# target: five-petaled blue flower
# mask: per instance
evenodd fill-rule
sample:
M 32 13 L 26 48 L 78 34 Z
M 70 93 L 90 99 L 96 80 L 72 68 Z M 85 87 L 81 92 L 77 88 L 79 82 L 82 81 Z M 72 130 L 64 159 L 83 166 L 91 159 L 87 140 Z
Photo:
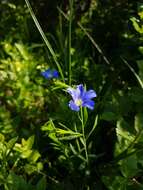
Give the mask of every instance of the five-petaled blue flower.
M 86 91 L 81 83 L 79 86 L 78 84 L 76 89 L 74 89 L 70 87 L 67 90 L 67 92 L 71 95 L 73 100 L 72 99 L 69 103 L 69 108 L 70 106 L 71 110 L 78 111 L 80 110 L 80 107 L 86 107 L 92 110 L 94 109 L 94 104 L 95 104 L 93 100 L 90 99 L 97 97 L 95 96 L 97 96 L 95 91 L 93 90 Z
M 42 76 L 43 76 L 47 79 L 58 78 L 59 76 L 59 74 L 57 70 L 51 70 L 50 68 L 48 69 L 43 72 L 41 72 Z

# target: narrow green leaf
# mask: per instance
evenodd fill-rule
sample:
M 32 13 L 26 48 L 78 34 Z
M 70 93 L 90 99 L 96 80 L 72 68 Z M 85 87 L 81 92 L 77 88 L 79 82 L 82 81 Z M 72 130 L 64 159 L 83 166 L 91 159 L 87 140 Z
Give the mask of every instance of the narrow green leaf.
M 61 137 L 57 138 L 60 140 L 72 140 L 78 138 L 82 136 L 81 134 L 76 134 L 78 135 L 73 135 Z
M 89 133 L 86 139 L 87 140 L 91 135 L 95 129 L 98 123 L 98 114 L 95 118 L 95 120 L 93 126 L 93 127 Z
M 72 131 L 73 130 L 65 130 L 58 128 L 56 130 L 57 133 L 63 135 L 67 134 L 76 135 L 82 135 L 80 133 Z
M 70 143 L 70 147 L 74 155 L 77 155 L 78 154 L 73 145 Z

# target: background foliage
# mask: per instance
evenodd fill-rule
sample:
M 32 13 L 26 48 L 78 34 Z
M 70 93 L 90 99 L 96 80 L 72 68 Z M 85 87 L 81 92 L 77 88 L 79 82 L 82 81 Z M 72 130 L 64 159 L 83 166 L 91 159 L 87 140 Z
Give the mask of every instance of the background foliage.
M 25 1 L 2 0 L 0 3 L 0 15 L 1 19 L 0 30 L 0 135 L 0 189 L 9 190 L 36 190 L 56 190 L 73 189 L 122 190 L 126 189 L 133 190 L 138 190 L 143 189 L 143 144 L 143 33 L 143 4 L 141 0 L 135 1 L 120 0 L 116 1 L 112 0 L 62 1 L 57 0 L 51 1 L 42 0 L 30 1 L 34 13 L 39 22 L 50 45 L 47 47 L 36 26 L 33 21 L 30 13 Z M 76 113 L 70 110 L 68 106 L 69 96 L 65 91 L 69 84 L 76 85 L 83 83 L 88 89 L 94 89 L 97 93 L 96 103 L 94 111 L 90 111 L 84 110 L 84 117 L 86 138 L 92 132 L 87 141 L 87 146 L 89 157 L 89 164 L 86 165 L 83 148 L 84 144 L 81 137 L 81 129 L 80 122 Z M 59 79 L 47 80 L 40 73 L 50 67 L 58 70 L 57 63 L 61 68 L 64 78 L 64 82 L 61 76 Z M 54 53 L 52 55 L 50 49 L 51 47 Z

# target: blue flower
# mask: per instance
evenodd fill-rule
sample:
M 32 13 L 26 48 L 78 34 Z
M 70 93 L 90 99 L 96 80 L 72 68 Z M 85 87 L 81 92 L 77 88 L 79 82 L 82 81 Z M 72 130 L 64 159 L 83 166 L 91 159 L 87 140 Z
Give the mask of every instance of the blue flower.
M 50 68 L 48 69 L 43 72 L 41 72 L 42 76 L 43 76 L 47 79 L 58 78 L 59 76 L 59 74 L 57 70 L 51 70 Z
M 74 89 L 70 87 L 67 90 L 67 92 L 71 95 L 73 100 L 70 101 L 69 104 L 70 109 L 75 111 L 79 111 L 81 106 L 84 107 L 86 107 L 92 110 L 94 109 L 94 104 L 95 104 L 93 100 L 90 99 L 97 97 L 95 96 L 97 96 L 95 91 L 93 90 L 85 91 L 85 90 L 82 84 L 79 85 L 78 84 L 76 89 Z

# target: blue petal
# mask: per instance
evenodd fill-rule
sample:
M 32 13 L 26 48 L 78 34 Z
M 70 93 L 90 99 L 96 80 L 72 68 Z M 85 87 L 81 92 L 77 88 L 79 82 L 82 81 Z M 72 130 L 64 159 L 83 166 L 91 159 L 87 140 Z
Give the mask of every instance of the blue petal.
M 70 87 L 67 89 L 67 91 L 72 97 L 74 101 L 77 99 L 77 91 L 74 89 Z
M 45 70 L 47 71 L 41 72 L 42 76 L 43 76 L 47 79 L 51 79 L 52 77 L 51 69 L 50 69 Z
M 57 70 L 54 70 L 53 73 L 53 78 L 58 78 L 59 76 L 59 74 Z
M 84 88 L 82 84 L 78 85 L 77 84 L 77 89 L 76 90 L 79 94 L 79 98 L 81 98 L 85 92 Z
M 84 89 L 83 85 L 81 84 L 76 86 L 78 87 L 75 89 L 71 88 L 71 87 L 67 89 L 67 91 L 72 97 L 74 101 L 76 101 L 80 99 L 82 99 L 82 97 L 83 97 L 85 92 Z
M 91 99 L 96 97 L 97 95 L 95 91 L 94 90 L 90 90 L 84 93 L 84 98 L 87 99 Z
M 75 111 L 79 111 L 80 107 L 79 109 L 79 106 L 76 105 L 72 99 L 69 103 L 69 106 L 71 110 Z
M 85 107 L 86 107 L 92 110 L 94 109 L 94 106 L 95 104 L 93 100 L 88 100 L 84 102 L 83 102 L 82 106 Z

